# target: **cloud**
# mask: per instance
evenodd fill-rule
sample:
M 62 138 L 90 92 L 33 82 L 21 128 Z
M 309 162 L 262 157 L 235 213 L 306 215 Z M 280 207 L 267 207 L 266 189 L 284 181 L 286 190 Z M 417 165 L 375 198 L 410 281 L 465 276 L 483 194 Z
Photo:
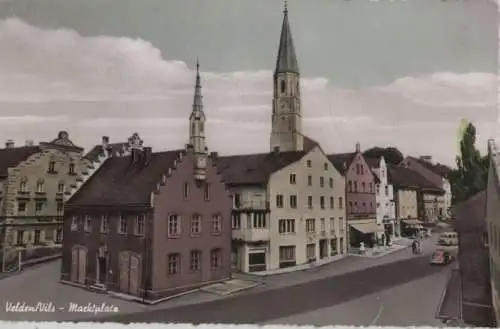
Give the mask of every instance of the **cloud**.
M 163 58 L 159 50 L 146 40 L 103 36 L 85 38 L 74 31 L 65 29 L 51 30 L 32 26 L 18 19 L 0 20 L 0 45 L 0 138 L 22 140 L 26 139 L 43 140 L 51 139 L 60 129 L 68 130 L 74 142 L 87 148 L 99 142 L 101 135 L 109 135 L 113 141 L 123 141 L 134 132 L 139 132 L 147 144 L 159 149 L 182 147 L 187 139 L 187 121 L 193 97 L 194 75 L 193 64 Z M 302 77 L 302 104 L 305 133 L 320 142 L 325 150 L 332 152 L 352 151 L 357 140 L 363 147 L 393 145 L 413 154 L 432 154 L 440 161 L 452 163 L 456 150 L 455 135 L 461 118 L 466 117 L 477 124 L 481 143 L 497 133 L 497 78 L 495 74 L 476 72 L 465 73 L 438 72 L 414 77 L 403 77 L 386 86 L 376 86 L 358 90 L 333 88 L 325 77 Z M 272 99 L 272 72 L 266 70 L 225 72 L 205 72 L 201 58 L 203 94 L 208 121 L 207 128 L 209 147 L 222 153 L 244 153 L 268 150 Z M 274 54 L 268 54 L 272 62 Z

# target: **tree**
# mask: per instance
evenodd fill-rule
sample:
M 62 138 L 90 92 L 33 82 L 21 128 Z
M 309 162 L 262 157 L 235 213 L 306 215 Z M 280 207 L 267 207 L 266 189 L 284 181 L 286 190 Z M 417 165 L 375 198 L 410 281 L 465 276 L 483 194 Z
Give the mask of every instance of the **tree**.
M 397 148 L 393 147 L 388 147 L 384 148 L 378 147 L 374 147 L 367 150 L 363 153 L 363 155 L 369 158 L 374 157 L 372 158 L 377 158 L 383 156 L 385 160 L 388 164 L 392 164 L 396 165 L 400 163 L 404 158 L 404 156 Z
M 486 188 L 489 162 L 488 156 L 482 156 L 475 145 L 476 141 L 476 129 L 472 123 L 468 123 L 463 132 L 460 142 L 460 155 L 456 156 L 457 169 L 450 174 L 450 182 L 452 187 L 453 199 L 453 203 L 463 202 Z

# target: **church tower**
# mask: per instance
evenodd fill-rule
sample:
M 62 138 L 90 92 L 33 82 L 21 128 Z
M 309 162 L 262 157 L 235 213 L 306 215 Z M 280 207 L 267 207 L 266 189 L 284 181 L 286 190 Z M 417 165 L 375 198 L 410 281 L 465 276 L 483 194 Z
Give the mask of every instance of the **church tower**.
M 289 22 L 287 5 L 285 0 L 284 14 L 279 47 L 273 81 L 272 128 L 270 140 L 271 152 L 277 148 L 281 151 L 302 151 L 304 147 L 304 138 L 302 134 L 301 100 L 300 91 L 300 76 Z
M 199 67 L 199 63 L 197 60 L 197 70 L 195 88 L 194 97 L 191 114 L 189 118 L 189 122 L 190 126 L 189 131 L 189 144 L 193 148 L 195 164 L 194 162 L 195 176 L 197 180 L 206 180 L 207 150 L 205 138 L 205 126 L 206 118 L 203 109 L 203 103 L 202 99 Z

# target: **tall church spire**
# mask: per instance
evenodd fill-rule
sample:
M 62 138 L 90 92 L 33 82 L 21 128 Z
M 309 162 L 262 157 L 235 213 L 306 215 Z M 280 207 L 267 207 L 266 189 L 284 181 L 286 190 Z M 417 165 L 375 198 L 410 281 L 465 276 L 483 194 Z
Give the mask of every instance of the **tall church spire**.
M 195 153 L 206 153 L 205 140 L 205 129 L 204 129 L 206 118 L 203 109 L 203 105 L 201 89 L 202 89 L 200 76 L 199 63 L 197 59 L 196 68 L 196 78 L 194 94 L 192 109 L 189 119 L 190 123 L 189 136 L 189 143 L 194 149 Z
M 285 0 L 284 7 L 284 11 L 279 48 L 277 58 L 276 66 L 275 70 L 275 74 L 280 73 L 299 73 L 299 70 L 296 57 L 294 45 L 288 18 L 288 8 L 287 1 Z
M 283 151 L 302 151 L 304 146 L 304 138 L 302 134 L 302 120 L 301 107 L 300 84 L 300 76 L 288 18 L 288 8 L 285 0 L 284 14 L 279 45 L 275 71 L 273 78 L 273 83 L 272 128 L 270 139 L 270 143 L 271 151 L 277 148 Z

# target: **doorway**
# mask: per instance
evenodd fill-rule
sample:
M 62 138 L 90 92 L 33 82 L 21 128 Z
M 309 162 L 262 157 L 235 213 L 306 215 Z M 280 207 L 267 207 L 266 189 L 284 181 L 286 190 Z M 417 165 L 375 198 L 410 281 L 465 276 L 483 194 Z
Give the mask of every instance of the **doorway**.
M 249 272 L 258 272 L 267 270 L 266 257 L 266 251 L 264 250 L 253 250 L 249 251 L 248 256 Z
M 320 259 L 324 259 L 324 258 L 328 257 L 328 244 L 327 239 L 322 239 L 320 240 L 319 241 L 319 257 Z
M 139 295 L 140 277 L 140 260 L 138 256 L 134 255 L 129 252 L 121 252 L 119 258 L 119 267 L 120 271 L 119 273 L 120 291 L 133 295 Z
M 87 255 L 87 251 L 84 247 L 80 246 L 74 246 L 72 252 L 71 278 L 72 282 L 78 283 L 84 285 L 86 282 L 86 277 Z

